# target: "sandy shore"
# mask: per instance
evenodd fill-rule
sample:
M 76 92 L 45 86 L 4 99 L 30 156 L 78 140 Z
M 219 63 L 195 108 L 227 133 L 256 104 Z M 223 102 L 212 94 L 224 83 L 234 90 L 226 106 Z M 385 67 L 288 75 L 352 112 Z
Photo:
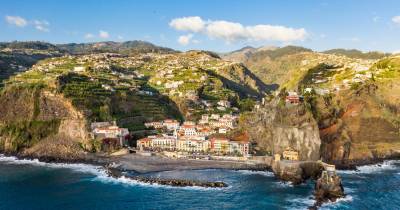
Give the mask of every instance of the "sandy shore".
M 135 154 L 128 154 L 123 156 L 113 157 L 109 158 L 110 163 L 115 163 L 116 167 L 121 170 L 134 171 L 140 173 L 158 172 L 162 171 L 181 170 L 188 170 L 211 169 L 228 169 L 237 170 L 241 169 L 246 170 L 266 170 L 270 168 L 264 164 L 257 164 L 249 162 L 232 161 L 210 160 L 199 160 L 177 159 L 173 159 L 164 157 L 156 156 L 152 156 L 148 157 Z

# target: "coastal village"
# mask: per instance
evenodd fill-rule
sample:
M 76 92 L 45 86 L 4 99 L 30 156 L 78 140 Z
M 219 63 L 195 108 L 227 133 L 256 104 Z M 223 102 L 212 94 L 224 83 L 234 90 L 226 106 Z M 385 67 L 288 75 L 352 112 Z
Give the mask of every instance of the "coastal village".
M 96 88 L 89 90 L 91 94 L 96 93 L 100 97 L 115 94 L 129 95 L 137 97 L 138 102 L 143 102 L 145 98 L 156 98 L 163 95 L 177 101 L 183 98 L 189 102 L 184 113 L 184 119 L 170 118 L 164 116 L 156 117 L 157 113 L 150 109 L 144 121 L 132 123 L 127 126 L 121 125 L 118 119 L 103 121 L 95 119 L 90 127 L 91 137 L 100 141 L 105 150 L 110 151 L 119 148 L 135 145 L 138 152 L 146 155 L 157 154 L 175 158 L 188 158 L 207 159 L 220 157 L 233 158 L 238 160 L 248 159 L 253 152 L 250 137 L 235 139 L 229 134 L 237 128 L 240 111 L 237 105 L 232 104 L 232 91 L 224 88 L 216 79 L 204 72 L 202 68 L 212 69 L 218 71 L 234 63 L 226 61 L 220 61 L 207 54 L 196 52 L 189 52 L 185 54 L 164 54 L 148 53 L 130 56 L 113 53 L 106 53 L 90 54 L 79 56 L 66 55 L 62 57 L 48 59 L 44 62 L 40 62 L 23 74 L 20 74 L 9 80 L 14 83 L 31 83 L 44 82 L 50 87 L 55 85 L 53 79 L 59 75 L 72 72 L 80 77 L 87 77 L 90 83 L 96 84 Z M 343 56 L 329 55 L 322 55 L 315 60 L 303 60 L 302 65 L 306 68 L 311 63 L 326 63 L 328 70 L 312 72 L 309 83 L 301 90 L 290 89 L 284 99 L 287 106 L 294 106 L 303 103 L 304 95 L 310 93 L 325 95 L 350 88 L 354 83 L 362 83 L 372 78 L 373 74 L 371 67 L 375 60 L 350 59 Z M 287 147 L 279 159 L 292 160 L 299 160 L 299 155 L 297 149 Z M 140 129 L 149 131 L 153 130 L 153 134 L 134 140 L 134 144 L 130 143 L 130 134 Z M 256 101 L 254 108 L 258 108 L 265 102 L 263 97 L 260 102 Z M 197 89 L 208 90 L 200 94 Z M 280 91 L 275 91 L 273 95 L 277 96 Z M 333 66 L 327 65 L 332 62 L 337 64 Z M 375 74 L 380 75 L 378 70 Z
M 225 114 L 221 116 L 217 114 L 204 114 L 198 122 L 190 121 L 184 121 L 182 124 L 176 120 L 170 119 L 145 123 L 145 127 L 158 130 L 158 134 L 145 137 L 136 141 L 137 148 L 138 152 L 144 152 L 149 155 L 153 153 L 161 153 L 166 156 L 174 158 L 182 158 L 209 159 L 210 155 L 219 156 L 229 156 L 232 160 L 238 157 L 247 158 L 250 154 L 250 143 L 248 138 L 234 139 L 227 138 L 226 134 L 236 128 L 238 117 L 230 114 Z M 97 122 L 91 124 L 92 134 L 93 138 L 100 138 L 108 143 L 113 139 L 115 146 L 128 146 L 126 140 L 129 134 L 128 130 L 124 128 L 120 128 L 113 123 L 105 122 Z

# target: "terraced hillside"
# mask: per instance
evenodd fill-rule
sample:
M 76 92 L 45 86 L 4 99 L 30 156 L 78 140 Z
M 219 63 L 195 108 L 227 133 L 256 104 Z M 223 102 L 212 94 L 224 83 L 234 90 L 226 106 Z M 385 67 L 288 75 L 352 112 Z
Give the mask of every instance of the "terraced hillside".
M 252 100 L 259 98 L 267 91 L 268 86 L 263 83 L 241 64 L 224 61 L 214 54 L 206 52 L 193 51 L 185 53 L 165 54 L 151 53 L 128 56 L 119 54 L 105 53 L 73 56 L 69 55 L 47 59 L 40 61 L 29 70 L 14 76 L 6 81 L 5 86 L 0 95 L 0 106 L 6 107 L 0 116 L 0 150 L 13 151 L 24 150 L 28 153 L 42 153 L 49 156 L 51 152 L 57 153 L 57 147 L 66 148 L 62 153 L 66 156 L 79 156 L 83 150 L 90 150 L 96 147 L 89 137 L 88 126 L 91 122 L 104 121 L 116 121 L 119 126 L 127 128 L 134 133 L 145 131 L 144 122 L 172 118 L 180 120 L 197 118 L 203 113 L 225 113 L 238 112 L 243 99 L 247 104 Z M 224 105 L 219 105 L 222 100 Z
M 5 48 L 0 50 L 0 87 L 3 86 L 3 81 L 7 79 L 11 76 L 21 72 L 23 72 L 30 68 L 33 65 L 40 60 L 45 59 L 51 57 L 61 56 L 62 54 L 58 51 L 41 50 L 31 49 L 17 49 Z
M 306 95 L 305 99 L 318 123 L 322 142 L 321 147 L 321 153 L 324 160 L 342 164 L 361 163 L 366 163 L 383 158 L 396 157 L 400 155 L 400 105 L 400 79 L 400 57 L 392 56 L 372 63 L 369 67 L 357 65 L 338 66 L 322 65 L 310 69 L 301 80 L 298 80 L 297 85 L 299 91 Z
M 304 96 L 303 104 L 312 115 L 318 125 L 321 142 L 320 152 L 322 160 L 346 165 L 356 163 L 369 163 L 383 158 L 396 157 L 400 155 L 400 126 L 399 121 L 400 117 L 399 72 L 399 56 L 391 56 L 387 54 L 336 50 L 325 53 L 319 53 L 297 48 L 285 48 L 284 53 L 276 52 L 273 57 L 271 53 L 274 49 L 268 50 L 263 53 L 245 49 L 251 52 L 244 62 L 247 67 L 266 83 L 276 82 L 280 87 L 281 92 L 276 92 L 277 97 L 285 96 L 281 91 L 294 91 Z M 273 130 L 269 124 L 265 123 L 269 119 L 265 119 L 248 127 L 245 123 L 241 126 L 246 128 L 257 142 L 261 150 L 271 151 L 268 138 L 260 137 L 264 134 L 261 128 L 274 134 Z M 244 115 L 244 122 L 253 122 L 256 116 L 262 116 L 262 111 L 257 110 L 249 115 Z M 272 105 L 272 107 L 281 106 L 281 103 Z M 381 60 L 369 58 L 383 58 Z M 284 97 L 279 100 L 284 101 Z M 245 116 L 254 116 L 249 118 Z

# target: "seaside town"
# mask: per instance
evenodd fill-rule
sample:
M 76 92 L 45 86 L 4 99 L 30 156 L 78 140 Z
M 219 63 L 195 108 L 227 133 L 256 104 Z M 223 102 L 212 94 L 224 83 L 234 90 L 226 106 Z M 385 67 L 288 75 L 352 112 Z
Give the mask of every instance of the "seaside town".
M 221 116 L 217 114 L 204 114 L 198 122 L 190 121 L 184 121 L 182 124 L 176 120 L 170 119 L 145 123 L 146 128 L 152 128 L 157 130 L 157 134 L 148 136 L 138 140 L 136 144 L 138 152 L 146 153 L 150 155 L 153 153 L 161 153 L 167 157 L 176 158 L 184 158 L 209 159 L 212 155 L 215 158 L 225 156 L 231 159 L 244 160 L 250 156 L 250 143 L 248 137 L 233 139 L 228 138 L 226 134 L 236 128 L 238 116 L 227 114 Z M 92 134 L 93 138 L 101 138 L 105 141 L 109 142 L 114 141 L 113 145 L 120 146 L 127 146 L 126 140 L 129 133 L 126 128 L 120 128 L 113 123 L 105 122 L 97 122 L 91 124 Z
M 0 18 L 0 210 L 85 209 L 230 209 L 235 210 L 250 209 L 400 209 L 400 43 L 400 0 L 290 1 L 190 1 L 175 3 L 157 0 L 139 1 L 27 1 L 3 0 Z

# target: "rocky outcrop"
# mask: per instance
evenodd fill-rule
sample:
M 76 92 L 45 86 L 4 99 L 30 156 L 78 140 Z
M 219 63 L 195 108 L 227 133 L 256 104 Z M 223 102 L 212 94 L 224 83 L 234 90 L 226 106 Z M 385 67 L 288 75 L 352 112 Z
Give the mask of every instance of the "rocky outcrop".
M 319 122 L 320 126 L 320 134 L 322 142 L 321 149 L 322 159 L 327 162 L 333 163 L 341 168 L 354 168 L 355 165 L 369 164 L 386 159 L 400 158 L 400 133 L 398 120 L 400 108 L 396 102 L 396 95 L 388 94 L 389 89 L 383 91 L 384 85 L 380 84 L 379 88 L 374 82 L 362 86 L 355 90 L 343 91 L 341 95 L 337 95 L 332 101 L 340 101 L 338 104 L 318 102 L 318 107 L 320 118 Z M 332 110 L 332 106 L 340 107 L 343 111 L 337 115 L 333 115 L 327 110 Z M 400 89 L 400 85 L 394 85 L 390 88 L 395 92 Z
M 334 202 L 339 198 L 341 198 L 345 196 L 343 186 L 341 180 L 341 178 L 335 174 L 331 175 L 330 175 L 326 172 L 324 172 L 322 176 L 318 179 L 315 185 L 315 191 L 314 196 L 315 194 L 316 203 L 314 204 L 314 208 L 316 208 L 322 205 L 322 203 L 329 201 Z
M 320 143 L 319 130 L 317 124 L 310 113 L 308 113 L 303 105 L 287 107 L 281 107 L 278 105 L 266 105 L 250 113 L 245 114 L 240 121 L 240 128 L 248 132 L 252 141 L 257 144 L 256 150 L 266 153 L 273 154 L 281 154 L 287 147 L 291 147 L 299 152 L 299 160 L 318 160 L 320 156 Z
M 62 96 L 53 93 L 42 86 L 9 86 L 0 94 L 0 105 L 2 109 L 0 116 L 0 151 L 7 152 L 18 152 L 22 155 L 33 156 L 50 156 L 59 157 L 65 159 L 81 158 L 84 154 L 82 146 L 86 144 L 89 136 L 86 127 L 86 120 L 79 111 L 74 108 L 71 103 Z
M 271 166 L 274 173 L 276 177 L 284 181 L 287 181 L 292 183 L 293 184 L 300 184 L 304 182 L 309 179 L 317 179 L 320 175 L 323 170 L 323 166 L 320 162 L 312 161 L 298 162 L 300 161 L 273 161 Z

